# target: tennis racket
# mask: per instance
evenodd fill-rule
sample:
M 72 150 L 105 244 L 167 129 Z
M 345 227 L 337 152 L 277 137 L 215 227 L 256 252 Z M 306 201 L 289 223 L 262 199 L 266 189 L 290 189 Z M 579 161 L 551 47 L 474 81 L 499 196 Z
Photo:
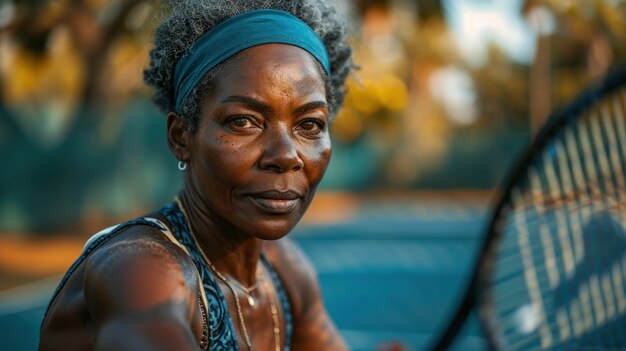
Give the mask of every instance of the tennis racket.
M 622 67 L 610 71 L 602 82 L 588 89 L 564 108 L 552 114 L 548 121 L 511 175 L 491 219 L 484 244 L 468 290 L 453 321 L 434 348 L 442 351 L 449 347 L 472 309 L 477 309 L 491 349 L 500 350 L 626 350 L 626 175 L 626 69 Z

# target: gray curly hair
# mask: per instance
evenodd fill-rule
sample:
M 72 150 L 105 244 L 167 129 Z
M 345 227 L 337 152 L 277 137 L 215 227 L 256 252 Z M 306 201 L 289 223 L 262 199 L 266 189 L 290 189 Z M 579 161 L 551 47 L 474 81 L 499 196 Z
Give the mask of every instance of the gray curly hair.
M 178 111 L 176 111 L 173 85 L 174 69 L 177 61 L 192 44 L 202 35 L 220 23 L 234 16 L 256 9 L 273 9 L 286 11 L 299 18 L 312 28 L 322 39 L 328 51 L 332 76 L 322 75 L 326 81 L 327 96 L 331 117 L 335 114 L 343 101 L 345 94 L 344 82 L 353 65 L 351 48 L 347 42 L 347 24 L 335 7 L 328 3 L 333 0 L 203 0 L 184 0 L 172 4 L 172 12 L 157 28 L 154 39 L 155 46 L 150 53 L 150 62 L 144 73 L 144 82 L 154 89 L 154 102 L 164 113 L 175 112 L 185 119 L 188 129 L 192 132 L 196 130 L 201 110 L 201 102 L 215 85 L 216 71 L 236 55 L 210 70 L 203 79 L 194 89 Z M 320 64 L 319 69 L 324 72 Z

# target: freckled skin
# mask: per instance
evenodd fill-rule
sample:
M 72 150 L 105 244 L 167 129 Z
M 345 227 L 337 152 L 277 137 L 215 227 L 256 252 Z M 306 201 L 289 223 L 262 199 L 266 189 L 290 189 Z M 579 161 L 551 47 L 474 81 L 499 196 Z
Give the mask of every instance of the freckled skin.
M 325 106 L 315 108 L 299 113 L 293 111 L 306 104 L 326 102 L 324 85 L 312 57 L 299 48 L 275 44 L 252 48 L 252 52 L 238 61 L 239 66 L 229 65 L 218 78 L 218 84 L 214 93 L 206 99 L 203 114 L 196 133 L 189 137 L 188 155 L 181 155 L 189 164 L 186 180 L 194 194 L 214 216 L 225 222 L 230 230 L 261 239 L 277 239 L 287 234 L 304 214 L 325 171 L 331 154 L 331 146 L 328 128 L 328 111 Z M 273 215 L 260 210 L 249 198 L 249 194 L 270 189 L 284 190 L 291 189 L 302 194 L 303 198 L 294 211 L 284 215 Z M 281 65 L 246 64 L 250 62 L 264 62 L 274 60 L 275 51 L 285 52 Z M 243 101 L 223 102 L 234 96 L 252 99 L 265 106 L 256 106 Z M 309 131 L 303 129 L 302 122 L 310 122 L 306 126 L 315 130 Z M 243 127 L 238 127 L 233 123 L 242 123 Z M 324 124 L 321 128 L 313 123 Z M 234 117 L 240 119 L 229 122 Z
M 325 311 L 314 269 L 294 242 L 284 237 L 293 229 L 308 207 L 328 165 L 331 153 L 326 95 L 322 74 L 311 55 L 299 48 L 281 44 L 266 44 L 246 49 L 221 67 L 216 86 L 203 102 L 203 111 L 196 132 L 189 132 L 181 118 L 172 112 L 167 116 L 168 145 L 176 158 L 189 164 L 184 174 L 185 183 L 180 198 L 188 213 L 190 225 L 202 249 L 221 273 L 249 287 L 255 280 L 260 253 L 262 249 L 279 274 L 291 302 L 293 317 L 292 350 L 345 350 L 346 346 Z M 196 271 L 190 259 L 177 247 L 168 242 L 158 230 L 144 226 L 137 226 L 125 230 L 93 254 L 75 271 L 53 304 L 42 328 L 40 350 L 197 350 L 202 330 Z M 243 292 L 236 290 L 250 337 L 256 350 L 275 350 L 269 305 L 277 292 L 257 289 L 252 294 L 257 303 L 250 307 Z M 226 285 L 221 284 L 236 331 L 240 349 L 247 350 L 237 315 L 234 297 Z M 281 343 L 285 343 L 285 324 L 283 311 L 279 310 Z M 165 222 L 165 218 L 152 214 Z

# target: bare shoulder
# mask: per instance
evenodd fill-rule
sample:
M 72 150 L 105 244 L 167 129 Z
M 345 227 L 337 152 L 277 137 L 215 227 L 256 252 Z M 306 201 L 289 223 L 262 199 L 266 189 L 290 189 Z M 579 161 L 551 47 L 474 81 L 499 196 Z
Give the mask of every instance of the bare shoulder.
M 315 268 L 298 244 L 290 238 L 284 238 L 276 241 L 268 242 L 264 245 L 265 252 L 280 276 L 290 298 L 294 318 L 293 349 L 302 351 L 315 350 L 346 350 L 347 346 L 329 316 L 323 304 L 321 292 Z
M 130 233 L 120 233 L 121 239 L 106 244 L 91 255 L 85 263 L 85 269 L 83 286 L 86 305 L 98 329 L 98 345 L 106 349 L 126 349 L 121 338 L 113 336 L 123 332 L 128 340 L 128 345 L 145 345 L 145 349 L 172 343 L 186 345 L 191 349 L 197 348 L 197 337 L 194 326 L 197 322 L 198 311 L 198 283 L 197 274 L 192 261 L 182 250 L 172 243 L 158 237 L 158 230 L 143 226 L 129 229 Z
M 100 279 L 109 279 L 113 277 L 138 275 L 139 278 L 149 272 L 159 272 L 168 277 L 177 276 L 189 284 L 197 286 L 197 278 L 194 265 L 189 256 L 180 248 L 167 239 L 158 229 L 146 226 L 133 226 L 120 233 L 113 239 L 91 254 L 86 261 L 86 269 L 85 276 L 96 282 Z
M 128 307 L 134 308 L 132 298 L 136 294 L 144 295 L 141 304 L 147 304 L 154 300 L 163 299 L 170 295 L 177 295 L 197 287 L 197 279 L 192 262 L 180 249 L 170 242 L 158 239 L 153 235 L 144 232 L 129 236 L 125 239 L 116 241 L 104 246 L 95 252 L 86 260 L 84 279 L 85 294 L 87 298 L 105 293 L 112 294 L 106 297 L 117 298 L 117 294 L 123 296 L 127 301 L 115 301 L 119 303 L 128 304 Z M 154 230 L 147 228 L 143 231 Z

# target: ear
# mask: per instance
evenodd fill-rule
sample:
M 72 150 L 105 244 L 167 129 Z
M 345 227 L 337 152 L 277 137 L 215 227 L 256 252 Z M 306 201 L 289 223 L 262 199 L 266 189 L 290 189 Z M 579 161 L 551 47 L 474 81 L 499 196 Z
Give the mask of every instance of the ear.
M 188 132 L 187 126 L 183 118 L 173 112 L 169 112 L 167 116 L 167 140 L 169 149 L 179 161 L 188 162 L 190 158 L 191 133 Z

